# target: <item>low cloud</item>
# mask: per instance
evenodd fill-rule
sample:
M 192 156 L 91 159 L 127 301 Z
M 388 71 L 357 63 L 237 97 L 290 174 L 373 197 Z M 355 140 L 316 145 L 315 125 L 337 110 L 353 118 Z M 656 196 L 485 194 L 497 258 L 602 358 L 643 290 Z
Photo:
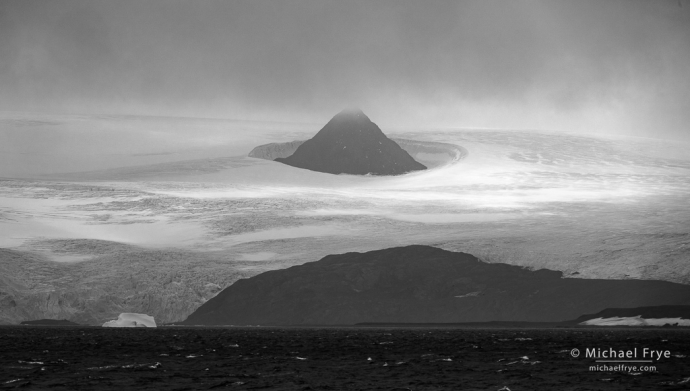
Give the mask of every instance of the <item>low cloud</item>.
M 24 0 L 3 2 L 0 11 L 0 105 L 8 110 L 92 113 L 99 112 L 324 122 L 343 107 L 357 104 L 383 127 L 505 127 L 617 133 L 684 139 L 690 132 L 690 79 L 690 4 L 686 1 L 509 1 L 428 1 L 344 1 L 200 1 L 59 1 L 43 2 Z

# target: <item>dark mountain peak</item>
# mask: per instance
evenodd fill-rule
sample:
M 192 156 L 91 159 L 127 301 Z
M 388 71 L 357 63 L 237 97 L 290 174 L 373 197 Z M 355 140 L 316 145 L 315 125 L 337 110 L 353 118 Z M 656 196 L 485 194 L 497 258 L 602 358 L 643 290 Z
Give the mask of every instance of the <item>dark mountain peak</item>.
M 358 108 L 354 107 L 352 108 L 348 108 L 341 111 L 332 118 L 328 123 L 337 123 L 341 125 L 344 124 L 350 124 L 355 126 L 360 125 L 368 125 L 370 124 L 379 129 L 362 110 Z
M 404 150 L 397 144 L 386 136 L 377 125 L 373 122 L 358 108 L 349 108 L 338 113 L 311 139 L 306 141 L 297 148 L 293 155 L 274 160 L 285 164 L 314 171 L 336 174 L 375 175 L 398 175 L 413 171 L 427 169 L 424 165 L 416 161 Z
M 380 141 L 382 139 L 388 139 L 378 126 L 374 123 L 359 108 L 350 108 L 341 111 L 332 118 L 313 138 L 321 138 L 330 137 L 341 142 L 347 141 L 354 146 L 358 143 L 372 143 Z M 358 140 L 364 137 L 368 138 L 365 140 Z

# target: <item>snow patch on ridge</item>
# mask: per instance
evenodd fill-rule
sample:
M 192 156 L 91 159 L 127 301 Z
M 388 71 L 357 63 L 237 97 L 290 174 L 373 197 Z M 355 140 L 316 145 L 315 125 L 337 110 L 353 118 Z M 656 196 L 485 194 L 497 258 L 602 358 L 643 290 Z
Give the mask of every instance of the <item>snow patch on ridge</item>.
M 654 318 L 646 319 L 639 316 L 634 317 L 623 317 L 597 318 L 588 320 L 580 323 L 580 325 L 601 326 L 662 326 L 666 324 L 673 325 L 677 324 L 679 326 L 690 326 L 690 319 L 676 318 Z

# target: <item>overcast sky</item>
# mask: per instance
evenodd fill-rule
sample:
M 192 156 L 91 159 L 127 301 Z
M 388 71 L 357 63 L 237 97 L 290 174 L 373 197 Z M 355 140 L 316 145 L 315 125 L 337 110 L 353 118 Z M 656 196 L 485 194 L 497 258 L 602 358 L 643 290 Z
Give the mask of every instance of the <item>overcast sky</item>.
M 592 132 L 610 132 L 654 137 L 690 139 L 690 4 L 687 0 L 651 1 L 376 1 L 142 1 L 0 0 L 0 110 L 64 113 L 116 113 L 323 122 L 346 106 L 359 106 L 384 129 L 388 127 L 460 127 L 529 128 Z

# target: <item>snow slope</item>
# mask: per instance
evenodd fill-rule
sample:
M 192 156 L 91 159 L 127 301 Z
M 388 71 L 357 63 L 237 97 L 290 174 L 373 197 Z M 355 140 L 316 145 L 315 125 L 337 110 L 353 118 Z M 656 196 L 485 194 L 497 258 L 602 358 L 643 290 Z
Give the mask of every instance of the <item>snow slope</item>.
M 580 325 L 601 326 L 662 326 L 667 325 L 690 326 L 690 319 L 676 318 L 654 318 L 646 319 L 639 316 L 634 317 L 622 317 L 600 318 L 596 318 L 579 323 Z

